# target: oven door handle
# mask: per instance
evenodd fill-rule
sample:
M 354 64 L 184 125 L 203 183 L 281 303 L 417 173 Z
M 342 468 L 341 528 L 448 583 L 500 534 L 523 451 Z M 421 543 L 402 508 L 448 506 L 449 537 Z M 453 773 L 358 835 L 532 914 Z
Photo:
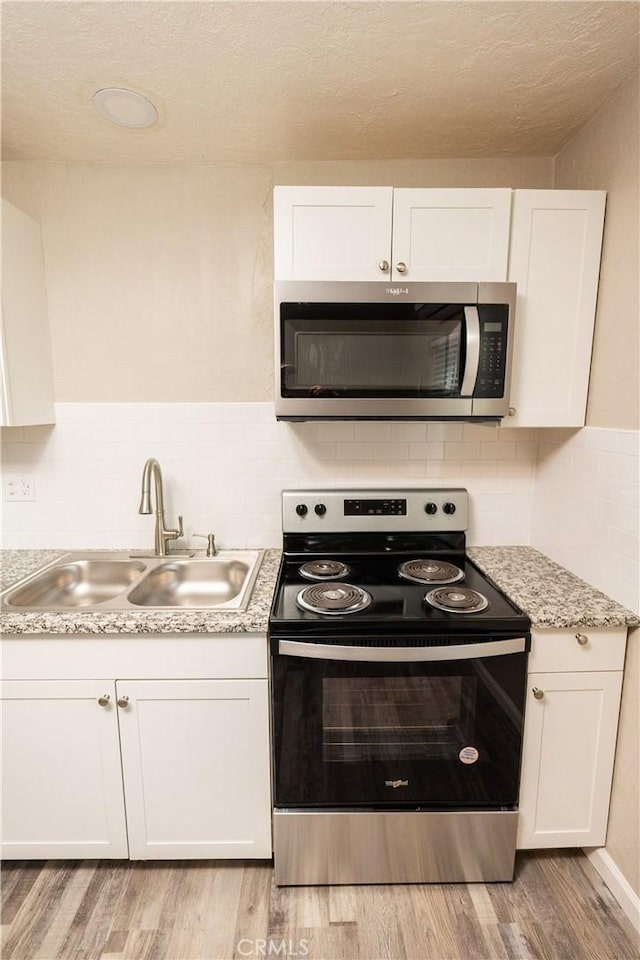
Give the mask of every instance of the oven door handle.
M 374 647 L 325 644 L 311 642 L 284 640 L 278 641 L 278 653 L 283 655 L 315 659 L 366 662 L 414 662 L 468 660 L 525 652 L 527 639 L 522 638 L 456 645 L 415 647 Z
M 472 397 L 478 377 L 480 349 L 480 324 L 477 306 L 465 306 L 464 311 L 466 326 L 466 360 L 463 378 L 460 390 L 460 397 Z

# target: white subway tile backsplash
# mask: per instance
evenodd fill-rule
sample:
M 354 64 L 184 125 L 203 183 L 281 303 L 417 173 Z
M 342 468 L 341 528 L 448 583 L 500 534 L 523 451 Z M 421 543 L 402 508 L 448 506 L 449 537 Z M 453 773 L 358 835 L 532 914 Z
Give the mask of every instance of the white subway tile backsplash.
M 326 440 L 347 441 L 355 439 L 355 423 L 338 421 L 334 422 L 326 421 L 328 422 L 321 422 L 317 424 L 317 436 L 319 440 Z
M 445 446 L 443 442 L 409 442 L 409 459 L 417 459 L 430 461 L 435 460 L 439 461 L 444 459 Z
M 398 441 L 390 441 L 388 442 L 382 442 L 375 445 L 375 453 L 377 459 L 391 463 L 401 462 L 404 467 L 409 459 L 409 444 Z
M 496 442 L 482 442 L 480 446 L 481 457 L 492 460 L 511 459 L 515 459 L 516 453 L 516 443 L 512 441 L 500 441 Z
M 425 441 L 427 437 L 427 423 L 395 422 L 390 422 L 391 439 L 400 441 L 415 442 Z
M 463 468 L 464 476 L 469 478 L 480 477 L 493 476 L 497 474 L 497 469 L 498 465 L 497 461 L 489 460 L 470 460 L 463 463 Z M 515 464 L 515 460 L 511 463 Z M 534 465 L 532 462 L 532 469 Z
M 480 458 L 480 443 L 471 441 L 449 441 L 445 443 L 445 457 L 448 459 L 475 460 Z
M 153 518 L 138 516 L 137 509 L 143 463 L 154 455 L 163 467 L 168 522 L 183 514 L 189 543 L 192 533 L 214 531 L 221 546 L 277 546 L 281 543 L 280 492 L 283 487 L 465 485 L 473 502 L 478 494 L 492 495 L 486 515 L 476 510 L 469 531 L 469 542 L 526 542 L 533 496 L 531 472 L 535 469 L 534 431 L 510 431 L 470 424 L 403 422 L 276 422 L 271 403 L 148 403 L 90 404 L 58 403 L 55 426 L 3 429 L 5 469 L 27 469 L 35 475 L 38 501 L 4 505 L 4 547 L 146 547 L 152 542 Z M 484 444 L 490 443 L 500 455 L 480 458 Z M 509 500 L 517 491 L 523 495 L 520 501 Z M 502 511 L 496 504 L 505 497 Z
M 367 440 L 381 442 L 391 439 L 391 425 L 387 422 L 375 422 L 362 421 L 354 423 L 354 437 L 356 441 L 365 441 Z
M 554 559 L 631 609 L 638 610 L 640 574 L 639 551 L 640 533 L 639 522 L 640 512 L 638 476 L 640 434 L 636 431 L 620 431 L 586 427 L 580 431 L 540 431 L 541 440 L 537 467 L 531 542 Z
M 450 423 L 429 423 L 427 431 L 428 439 L 432 441 L 454 441 L 463 439 L 464 431 L 464 424 Z

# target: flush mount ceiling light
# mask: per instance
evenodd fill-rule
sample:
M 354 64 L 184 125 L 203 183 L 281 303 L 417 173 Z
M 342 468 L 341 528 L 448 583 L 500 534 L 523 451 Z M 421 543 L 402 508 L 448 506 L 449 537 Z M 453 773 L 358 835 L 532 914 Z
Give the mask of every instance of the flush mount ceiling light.
M 95 107 L 105 118 L 118 125 L 130 128 L 144 128 L 152 126 L 157 122 L 158 114 L 154 105 L 145 97 L 128 89 L 112 87 L 113 88 L 102 88 L 94 93 L 92 100 Z

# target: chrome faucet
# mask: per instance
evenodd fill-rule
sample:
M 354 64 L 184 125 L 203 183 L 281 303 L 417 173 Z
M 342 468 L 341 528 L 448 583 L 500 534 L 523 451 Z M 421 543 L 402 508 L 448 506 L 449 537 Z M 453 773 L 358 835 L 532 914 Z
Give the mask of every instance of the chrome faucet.
M 141 498 L 138 513 L 147 515 L 152 513 L 151 498 L 151 480 L 152 474 L 154 479 L 156 524 L 155 525 L 155 556 L 169 556 L 168 542 L 184 536 L 182 515 L 178 517 L 178 529 L 174 530 L 165 528 L 164 501 L 161 467 L 155 458 L 149 458 L 145 463 L 143 472 Z

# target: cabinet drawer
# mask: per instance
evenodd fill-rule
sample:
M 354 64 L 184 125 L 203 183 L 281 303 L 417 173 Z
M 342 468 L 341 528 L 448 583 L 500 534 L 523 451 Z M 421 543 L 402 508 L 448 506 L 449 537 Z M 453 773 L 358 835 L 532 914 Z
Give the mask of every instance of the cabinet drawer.
M 102 635 L 31 635 L 13 636 L 0 641 L 4 678 L 14 680 L 36 679 L 41 680 L 64 680 L 92 678 L 171 679 L 201 678 L 232 679 L 265 679 L 268 675 L 268 650 L 266 634 L 140 634 L 114 636 Z
M 535 672 L 594 671 L 622 670 L 624 666 L 625 649 L 627 632 L 626 627 L 606 628 L 577 627 L 568 629 L 532 629 L 532 641 L 529 659 L 529 673 Z

